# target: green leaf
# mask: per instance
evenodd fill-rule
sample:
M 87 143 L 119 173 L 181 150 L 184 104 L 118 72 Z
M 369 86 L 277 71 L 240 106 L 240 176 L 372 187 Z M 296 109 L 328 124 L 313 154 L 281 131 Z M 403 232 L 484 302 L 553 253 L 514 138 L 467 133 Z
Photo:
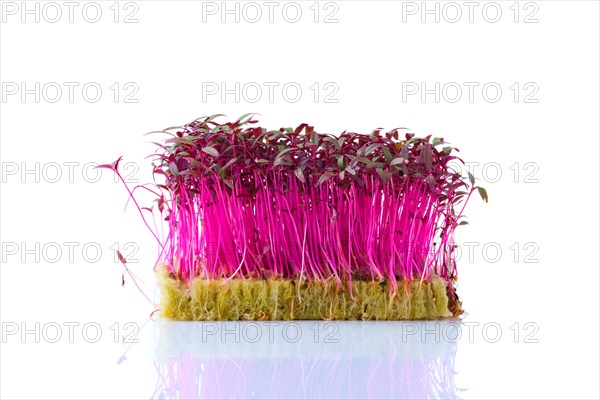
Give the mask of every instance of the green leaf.
M 374 166 L 373 165 L 373 163 L 370 159 L 363 157 L 355 157 L 352 161 L 352 165 L 355 166 L 360 162 L 361 162 L 370 167 Z
M 467 225 L 468 225 L 468 222 L 463 220 L 463 222 L 462 220 L 459 224 L 458 222 L 458 226 Z
M 280 165 L 281 164 L 285 164 L 287 165 L 289 163 L 284 163 L 284 159 L 283 156 L 290 152 L 294 150 L 294 148 L 292 147 L 287 147 L 289 148 L 282 149 L 277 155 L 274 161 L 274 166 Z
M 273 166 L 286 165 L 292 165 L 291 162 L 285 160 L 285 158 L 281 157 L 279 157 L 275 159 L 273 163 Z
M 316 131 L 315 133 L 314 130 L 311 134 L 311 143 L 318 145 L 319 143 L 319 136 Z
M 345 168 L 344 163 L 344 156 L 342 155 L 336 155 L 338 168 L 342 170 Z
M 193 137 L 174 137 L 176 138 L 172 138 L 165 140 L 165 143 L 171 143 L 187 145 L 194 145 L 195 143 L 193 139 Z
M 406 144 L 401 147 L 400 152 L 402 158 L 407 159 L 409 158 L 409 149 L 407 145 Z
M 197 171 L 188 169 L 189 170 L 185 170 L 181 172 L 180 171 L 180 175 L 189 175 L 198 177 L 202 177 L 203 176 L 199 173 Z
M 475 179 L 472 173 L 471 172 L 467 172 L 468 174 L 469 180 L 472 186 L 474 185 L 475 181 Z
M 246 123 L 251 120 L 252 116 L 256 114 L 257 113 L 247 113 L 238 118 L 236 122 L 241 125 Z M 242 120 L 246 119 L 246 118 L 248 119 L 245 121 Z M 246 117 L 250 117 L 248 118 Z
M 388 148 L 387 147 L 383 147 L 383 152 L 385 157 L 388 162 L 392 161 L 393 157 L 390 152 Z
M 298 167 L 294 170 L 294 172 L 295 174 L 302 183 L 305 183 L 305 179 L 304 174 L 302 168 Z
M 177 130 L 184 129 L 184 127 L 182 126 L 172 126 L 174 127 L 169 127 L 164 129 L 161 131 L 156 131 L 157 133 L 160 132 L 169 133 L 170 130 Z M 152 131 L 151 133 L 153 133 Z
M 207 123 L 208 122 L 212 121 L 214 119 L 219 117 L 223 117 L 227 115 L 221 114 L 215 114 L 206 118 L 203 122 Z M 199 117 L 197 120 L 200 119 Z
M 391 179 L 391 173 L 380 168 L 376 168 L 376 170 L 379 175 L 384 183 L 386 183 L 390 181 Z
M 237 157 L 235 157 L 230 160 L 222 167 L 222 171 L 226 170 L 229 167 L 237 161 Z
M 278 153 L 276 157 L 279 158 L 288 153 L 294 150 L 294 148 L 292 147 L 288 147 L 283 149 Z
M 365 149 L 364 154 L 365 156 L 370 154 L 373 151 L 381 146 L 381 144 L 379 143 L 375 143 L 370 145 Z
M 453 148 L 454 147 L 448 146 L 444 146 L 446 147 L 443 147 L 442 151 L 446 153 L 450 153 Z
M 346 171 L 352 175 L 356 175 L 356 171 L 350 166 L 348 166 L 345 168 L 345 172 Z
M 330 172 L 324 172 L 320 177 L 317 183 L 317 186 L 320 185 L 327 180 L 333 176 L 334 174 Z
M 443 141 L 443 138 L 435 137 L 434 136 L 432 143 L 433 146 L 435 146 L 439 144 Z
M 179 173 L 179 171 L 177 165 L 173 162 L 172 161 L 169 165 L 169 169 L 171 173 L 173 176 L 177 176 Z
M 394 158 L 390 163 L 391 167 L 392 166 L 399 164 L 403 164 L 405 162 L 404 158 L 400 157 L 398 158 Z
M 322 140 L 324 141 L 332 143 L 336 148 L 336 150 L 340 151 L 340 146 L 341 146 L 337 139 L 330 137 L 326 137 Z
M 219 152 L 213 147 L 209 146 L 205 146 L 207 147 L 203 147 L 202 150 L 203 151 L 208 154 L 214 157 L 218 157 L 219 156 Z
M 483 187 L 479 187 L 477 188 L 479 192 L 479 193 L 482 198 L 487 204 L 488 201 L 488 197 L 487 192 Z
M 405 142 L 405 145 L 408 145 L 419 140 L 423 140 L 415 136 L 414 136 L 412 137 Z

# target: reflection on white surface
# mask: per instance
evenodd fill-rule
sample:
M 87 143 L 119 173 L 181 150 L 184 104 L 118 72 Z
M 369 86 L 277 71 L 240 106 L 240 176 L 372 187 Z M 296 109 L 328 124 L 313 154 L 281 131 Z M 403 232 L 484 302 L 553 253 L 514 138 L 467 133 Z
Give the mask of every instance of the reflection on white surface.
M 156 324 L 156 349 L 155 366 L 159 377 L 152 398 L 167 399 L 212 398 L 403 398 L 457 398 L 457 390 L 454 381 L 454 362 L 457 344 L 448 339 L 458 323 L 451 321 L 417 322 L 324 322 L 306 321 L 284 322 L 176 322 L 162 320 Z M 426 334 L 438 331 L 445 335 Z

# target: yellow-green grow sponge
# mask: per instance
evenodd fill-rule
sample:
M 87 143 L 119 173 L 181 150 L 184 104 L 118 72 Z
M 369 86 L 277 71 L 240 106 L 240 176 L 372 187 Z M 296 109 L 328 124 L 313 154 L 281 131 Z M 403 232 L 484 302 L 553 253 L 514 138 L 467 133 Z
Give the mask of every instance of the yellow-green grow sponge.
M 190 286 L 177 279 L 165 269 L 161 269 L 157 274 L 161 295 L 160 311 L 164 317 L 179 320 L 211 321 L 216 320 L 404 320 L 435 319 L 456 316 L 462 312 L 461 305 L 458 300 L 453 301 L 448 298 L 445 279 L 433 275 L 429 281 L 397 281 L 398 289 L 394 295 L 389 286 L 379 281 L 352 281 L 352 295 L 347 282 L 339 286 L 334 280 L 322 281 L 297 281 L 289 279 L 249 279 L 235 278 L 231 280 L 195 278 Z

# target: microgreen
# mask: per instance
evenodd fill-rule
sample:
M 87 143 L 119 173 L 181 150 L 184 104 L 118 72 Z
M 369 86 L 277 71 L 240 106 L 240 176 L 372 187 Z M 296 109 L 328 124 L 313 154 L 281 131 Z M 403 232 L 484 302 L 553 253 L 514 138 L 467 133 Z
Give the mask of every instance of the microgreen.
M 155 184 L 143 187 L 156 194 L 156 208 L 142 208 L 134 201 L 148 228 L 152 230 L 141 210 L 158 213 L 168 226 L 168 234 L 161 239 L 153 232 L 160 245 L 159 261 L 166 263 L 174 276 L 187 282 L 195 278 L 272 278 L 349 281 L 353 279 L 388 280 L 395 289 L 396 281 L 404 279 L 428 279 L 433 273 L 450 281 L 456 274 L 454 233 L 457 226 L 467 224 L 461 219 L 467 201 L 475 190 L 487 201 L 486 189 L 475 186 L 474 176 L 464 177 L 450 165 L 462 161 L 455 155 L 457 151 L 441 138 L 428 136 L 420 138 L 411 133 L 400 134 L 401 127 L 385 132 L 381 127 L 368 134 L 345 132 L 337 136 L 319 133 L 310 124 L 270 131 L 257 125 L 250 113 L 233 122 L 217 123 L 218 115 L 197 119 L 186 125 L 160 131 L 169 137 L 157 146 L 157 152 L 152 155 Z M 118 159 L 114 164 L 101 165 L 118 173 Z

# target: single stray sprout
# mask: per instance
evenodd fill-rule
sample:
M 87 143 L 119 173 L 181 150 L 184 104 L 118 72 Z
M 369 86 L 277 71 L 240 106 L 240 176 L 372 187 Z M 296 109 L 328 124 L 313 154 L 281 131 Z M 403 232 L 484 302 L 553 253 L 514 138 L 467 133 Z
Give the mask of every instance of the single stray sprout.
M 229 280 L 233 278 L 277 279 L 347 282 L 357 281 L 377 281 L 382 291 L 388 288 L 395 293 L 402 280 L 429 280 L 433 274 L 443 278 L 450 288 L 456 276 L 454 231 L 456 227 L 468 223 L 461 218 L 469 198 L 476 188 L 484 201 L 488 201 L 486 189 L 476 186 L 474 176 L 468 172 L 468 180 L 451 167 L 451 162 L 463 162 L 454 154 L 458 151 L 441 138 L 417 138 L 411 133 L 400 134 L 401 127 L 385 132 L 379 127 L 369 135 L 345 132 L 338 136 L 317 133 L 312 126 L 304 123 L 295 128 L 267 129 L 257 126 L 252 114 L 246 114 L 233 122 L 219 123 L 214 120 L 222 115 L 197 119 L 183 126 L 159 131 L 168 137 L 152 156 L 155 184 L 138 186 L 154 193 L 157 213 L 168 225 L 168 234 L 162 238 L 150 227 L 142 210 L 155 214 L 155 207 L 140 207 L 127 186 L 128 191 L 143 219 L 161 247 L 158 263 L 165 263 L 171 276 L 190 285 L 194 278 Z M 98 167 L 112 170 L 119 176 L 119 160 Z M 119 253 L 119 258 L 129 273 L 124 259 Z

